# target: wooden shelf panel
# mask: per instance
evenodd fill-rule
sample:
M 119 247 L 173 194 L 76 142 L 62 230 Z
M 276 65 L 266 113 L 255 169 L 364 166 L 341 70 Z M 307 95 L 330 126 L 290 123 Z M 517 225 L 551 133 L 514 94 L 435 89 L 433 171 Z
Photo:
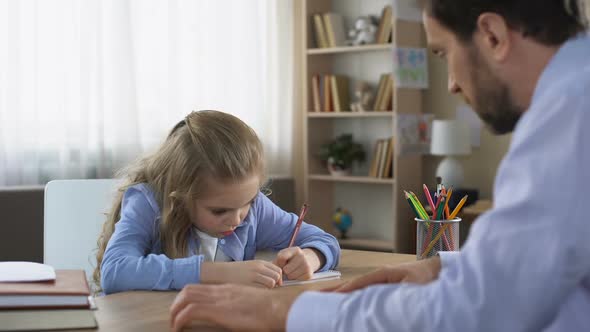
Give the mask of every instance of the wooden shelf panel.
M 356 183 L 379 184 L 388 184 L 390 185 L 395 183 L 394 179 L 390 178 L 377 178 L 365 176 L 342 176 L 322 175 L 316 174 L 314 175 L 310 175 L 309 178 L 311 180 L 322 181 L 345 182 Z
M 374 51 L 391 51 L 393 46 L 392 42 L 387 44 L 375 44 L 356 46 L 347 46 L 327 48 L 312 48 L 307 50 L 307 54 L 310 55 L 334 54 L 341 53 L 371 52 Z
M 381 111 L 359 112 L 320 112 L 308 111 L 308 117 L 311 118 L 389 118 L 393 119 L 394 112 L 390 111 Z
M 364 250 L 386 252 L 394 252 L 393 242 L 389 241 L 372 239 L 350 238 L 348 239 L 338 239 L 340 245 L 342 249 L 349 249 Z

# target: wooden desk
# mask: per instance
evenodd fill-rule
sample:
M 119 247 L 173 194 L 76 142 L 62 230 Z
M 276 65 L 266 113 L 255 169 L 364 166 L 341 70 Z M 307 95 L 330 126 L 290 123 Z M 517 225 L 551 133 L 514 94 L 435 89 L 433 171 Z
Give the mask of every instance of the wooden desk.
M 94 299 L 99 309 L 94 312 L 100 331 L 169 331 L 169 308 L 177 293 L 178 292 L 161 292 L 137 291 L 114 294 Z M 342 250 L 341 261 L 338 269 L 342 272 L 342 280 L 349 280 L 372 271 L 379 267 L 386 265 L 392 265 L 416 260 L 414 255 L 348 250 Z M 342 282 L 337 280 L 328 281 L 278 288 L 271 290 L 273 292 L 301 292 L 305 290 L 321 289 Z M 201 325 L 191 330 L 208 331 L 219 331 L 219 328 L 211 327 L 205 327 Z
M 492 208 L 493 204 L 493 202 L 489 200 L 478 200 L 472 205 L 465 207 L 462 211 L 463 214 L 476 217 L 483 213 Z

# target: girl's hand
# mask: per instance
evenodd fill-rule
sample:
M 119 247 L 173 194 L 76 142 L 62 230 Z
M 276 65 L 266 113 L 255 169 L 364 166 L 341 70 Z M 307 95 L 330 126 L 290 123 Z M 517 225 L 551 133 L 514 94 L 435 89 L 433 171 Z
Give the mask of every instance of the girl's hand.
M 282 284 L 282 272 L 280 268 L 274 264 L 270 262 L 259 260 L 250 260 L 252 261 L 230 262 L 206 262 L 201 264 L 201 283 L 230 283 L 247 285 L 259 287 L 272 288 Z
M 302 249 L 298 247 L 290 247 L 279 251 L 274 263 L 281 268 L 286 277 L 291 280 L 309 280 L 315 271 L 325 264 L 325 257 L 318 250 L 310 248 Z

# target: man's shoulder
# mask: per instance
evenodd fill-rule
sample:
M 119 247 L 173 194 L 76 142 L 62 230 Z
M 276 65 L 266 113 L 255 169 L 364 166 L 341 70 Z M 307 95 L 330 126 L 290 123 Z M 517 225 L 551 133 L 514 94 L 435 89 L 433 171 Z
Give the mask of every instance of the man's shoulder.
M 559 77 L 554 77 L 553 81 L 548 85 L 543 94 L 538 96 L 538 102 L 532 104 L 542 108 L 544 112 L 548 111 L 545 107 L 554 105 L 561 110 L 565 110 L 568 112 L 587 112 L 590 105 L 590 59 L 584 64 L 573 64 L 572 70 L 564 73 Z
M 580 65 L 568 75 L 566 75 L 555 85 L 555 89 L 552 89 L 551 93 L 585 99 L 590 98 L 590 53 L 587 63 Z
M 574 101 L 578 98 L 586 99 L 590 97 L 590 35 L 583 34 L 578 37 L 570 41 L 562 47 L 563 49 L 558 52 L 557 61 L 555 65 L 556 69 L 551 72 L 551 89 L 548 89 L 547 93 L 556 96 L 563 96 L 575 98 Z

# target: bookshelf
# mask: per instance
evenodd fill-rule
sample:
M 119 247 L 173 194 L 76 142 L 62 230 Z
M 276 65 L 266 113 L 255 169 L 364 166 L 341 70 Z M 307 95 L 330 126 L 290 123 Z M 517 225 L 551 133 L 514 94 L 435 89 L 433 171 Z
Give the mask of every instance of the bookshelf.
M 348 232 L 349 238 L 340 242 L 342 248 L 409 253 L 415 253 L 415 227 L 412 214 L 402 190 L 412 190 L 416 192 L 421 188 L 422 156 L 401 156 L 394 150 L 392 161 L 392 176 L 380 178 L 368 176 L 376 140 L 395 136 L 396 113 L 422 114 L 422 90 L 392 87 L 391 109 L 387 111 L 377 111 L 349 112 L 349 106 L 342 112 L 321 112 L 315 108 L 312 90 L 313 75 L 343 75 L 349 78 L 349 94 L 351 103 L 354 99 L 353 89 L 355 80 L 369 81 L 375 96 L 381 73 L 393 73 L 393 55 L 396 47 L 424 47 L 423 29 L 421 23 L 399 20 L 393 12 L 391 20 L 391 39 L 383 43 L 355 46 L 318 47 L 315 39 L 314 15 L 324 13 L 336 13 L 342 16 L 346 30 L 353 25 L 355 19 L 362 15 L 372 15 L 380 17 L 385 6 L 392 5 L 390 0 L 303 0 L 298 2 L 301 33 L 303 45 L 301 65 L 303 87 L 301 91 L 303 126 L 303 198 L 311 205 L 306 220 L 337 236 L 338 232 L 332 224 L 332 216 L 337 207 L 346 208 L 352 213 L 353 225 Z M 351 176 L 332 176 L 317 155 L 319 147 L 342 133 L 353 133 L 355 141 L 363 144 L 367 157 L 365 163 L 354 166 Z
M 345 46 L 325 48 L 316 48 L 308 49 L 307 52 L 308 55 L 333 54 L 342 53 L 365 52 L 376 51 L 391 51 L 394 44 L 388 43 L 386 44 L 376 44 L 353 46 Z

